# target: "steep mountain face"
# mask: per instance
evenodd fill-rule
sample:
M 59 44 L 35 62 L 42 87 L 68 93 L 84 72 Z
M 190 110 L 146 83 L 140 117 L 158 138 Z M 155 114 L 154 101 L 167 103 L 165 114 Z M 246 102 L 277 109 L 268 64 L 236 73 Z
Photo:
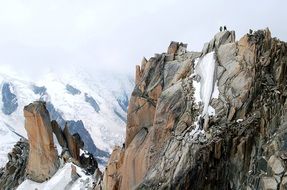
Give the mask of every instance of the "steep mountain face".
M 117 147 L 112 153 L 105 171 L 103 181 L 95 188 L 114 189 L 202 189 L 206 190 L 252 189 L 287 189 L 287 170 L 286 166 L 287 156 L 287 91 L 286 87 L 287 77 L 287 43 L 271 37 L 270 31 L 267 29 L 244 35 L 239 41 L 235 41 L 235 31 L 224 31 L 216 34 L 210 42 L 205 44 L 202 52 L 190 52 L 186 50 L 186 44 L 172 42 L 169 47 L 167 53 L 157 54 L 149 60 L 143 59 L 141 66 L 136 66 L 136 84 L 129 103 L 125 143 L 123 147 Z
M 37 182 L 43 182 L 50 178 L 55 174 L 59 167 L 60 163 L 58 157 L 58 153 L 55 147 L 53 139 L 53 132 L 49 114 L 46 108 L 44 103 L 40 102 L 36 102 L 33 104 L 26 105 L 24 109 L 25 123 L 25 127 L 29 141 L 29 155 L 27 164 L 26 169 L 27 176 Z
M 83 151 L 84 143 L 81 139 L 80 135 L 69 130 L 67 122 L 63 131 L 55 120 L 51 121 L 49 113 L 46 107 L 46 103 L 42 101 L 36 101 L 24 107 L 25 129 L 27 131 L 28 141 L 22 138 L 14 147 L 8 155 L 9 162 L 2 168 L 0 168 L 0 186 L 2 190 L 21 189 L 83 189 L 85 186 L 85 189 L 93 187 L 93 182 L 96 182 L 100 178 L 101 174 L 96 160 L 92 154 L 86 151 Z M 56 141 L 59 146 L 55 146 Z
M 0 73 L 0 141 L 1 145 L 0 150 L 0 167 L 4 166 L 8 160 L 7 154 L 13 147 L 15 143 L 19 140 L 21 136 L 28 138 L 24 126 L 23 107 L 37 100 L 41 100 L 46 102 L 46 106 L 52 120 L 56 120 L 62 130 L 64 129 L 66 120 L 68 123 L 67 127 L 74 133 L 78 133 L 84 142 L 84 149 L 95 155 L 99 163 L 100 167 L 104 166 L 115 144 L 122 144 L 124 140 L 125 126 L 126 122 L 127 104 L 134 83 L 130 76 L 107 73 L 93 73 L 91 74 L 87 71 L 78 69 L 77 71 L 70 71 L 60 76 L 54 73 L 49 73 L 45 75 L 39 80 L 31 82 L 22 80 L 17 76 Z
M 185 43 L 171 42 L 166 53 L 158 54 L 148 60 L 143 59 L 141 65 L 136 67 L 135 86 L 129 101 L 129 87 L 133 82 L 126 77 L 109 80 L 100 75 L 99 80 L 82 73 L 81 78 L 48 76 L 45 80 L 32 83 L 1 75 L 0 128 L 0 160 L 5 167 L 0 168 L 0 187 L 4 189 L 158 189 L 188 189 L 211 190 L 252 189 L 287 190 L 287 83 L 287 43 L 271 37 L 270 29 L 266 29 L 244 35 L 240 40 L 235 41 L 235 31 L 223 31 L 215 35 L 211 41 L 205 44 L 202 52 L 189 52 Z M 117 146 L 110 155 L 109 152 L 114 144 L 121 144 L 122 130 L 121 126 L 126 123 L 126 137 L 122 147 Z M 103 166 L 109 156 L 109 160 L 103 175 L 97 166 Z M 18 141 L 21 136 L 28 137 L 28 141 L 24 138 Z

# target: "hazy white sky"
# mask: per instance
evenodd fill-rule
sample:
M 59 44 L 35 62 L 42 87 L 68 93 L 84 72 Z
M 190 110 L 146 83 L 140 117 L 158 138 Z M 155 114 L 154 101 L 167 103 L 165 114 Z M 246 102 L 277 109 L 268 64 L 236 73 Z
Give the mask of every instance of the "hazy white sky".
M 287 42 L 287 31 L 286 0 L 240 0 L 236 1 L 228 0 L 146 0 L 139 1 L 133 0 L 5 0 L 0 0 L 0 71 L 7 69 L 13 70 L 31 75 L 44 72 L 48 69 L 52 68 L 61 72 L 68 70 L 73 66 L 87 68 L 91 71 L 109 70 L 133 73 L 135 69 L 135 65 L 140 63 L 143 56 L 149 57 L 156 53 L 165 51 L 171 40 L 186 42 L 189 50 L 201 50 L 204 42 L 209 41 L 218 30 L 220 25 L 225 25 L 229 28 L 236 31 L 237 37 L 241 36 L 251 28 L 254 30 L 269 27 L 273 35 Z

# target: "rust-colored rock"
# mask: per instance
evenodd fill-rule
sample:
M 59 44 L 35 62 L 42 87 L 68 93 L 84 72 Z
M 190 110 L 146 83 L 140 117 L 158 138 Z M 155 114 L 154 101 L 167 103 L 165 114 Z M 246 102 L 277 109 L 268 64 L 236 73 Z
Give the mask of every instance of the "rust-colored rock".
M 129 106 L 125 146 L 121 148 L 117 147 L 113 152 L 104 173 L 103 189 L 195 189 L 205 190 L 214 189 L 246 189 L 283 188 L 287 185 L 285 177 L 287 170 L 284 158 L 281 153 L 286 151 L 287 92 L 286 83 L 287 44 L 275 38 L 271 38 L 270 30 L 266 29 L 257 31 L 246 35 L 236 43 L 234 31 L 223 31 L 217 34 L 210 42 L 206 44 L 201 52 L 187 52 L 184 44 L 172 42 L 168 49 L 168 54 L 156 55 L 148 60 L 143 67 L 137 67 L 136 76 L 136 85 L 131 97 Z M 213 116 L 198 117 L 201 112 L 202 104 L 195 102 L 195 80 L 200 80 L 196 75 L 192 75 L 196 58 L 201 57 L 214 50 L 218 67 L 215 71 L 217 72 L 218 98 L 212 98 L 210 106 L 216 110 Z M 203 126 L 207 126 L 204 133 L 197 129 Z
M 160 55 L 152 58 L 147 62 L 143 61 L 141 69 L 137 67 L 141 74 L 136 76 L 138 83 L 135 88 L 133 92 L 129 103 L 127 121 L 126 136 L 125 145 L 128 146 L 131 141 L 138 132 L 143 128 L 150 128 L 153 124 L 155 109 L 158 97 L 160 96 L 162 89 L 163 79 L 160 72 L 163 68 L 164 64 L 164 56 Z M 152 74 L 148 72 L 151 70 Z
M 63 132 L 67 143 L 68 149 L 71 155 L 71 157 L 79 163 L 80 159 L 80 148 L 83 148 L 84 145 L 82 140 L 81 139 L 80 135 L 78 133 L 72 134 L 69 129 L 67 122 L 66 124 Z
M 141 76 L 141 70 L 139 65 L 136 65 L 136 70 L 135 79 L 135 83 L 138 84 L 139 84 Z
M 119 189 L 119 180 L 120 182 L 119 170 L 123 162 L 123 150 L 119 147 L 117 145 L 113 151 L 110 157 L 109 161 L 105 170 L 104 173 L 103 181 L 104 189 Z
M 57 139 L 62 148 L 68 147 L 67 146 L 67 144 L 65 139 L 63 135 L 63 133 L 60 127 L 56 121 L 54 119 L 51 123 L 52 128 L 53 132 L 56 136 Z
M 157 55 L 143 64 L 142 68 L 136 67 L 136 86 L 132 94 L 129 105 L 128 114 L 125 148 L 123 149 L 118 148 L 114 150 L 112 154 L 106 170 L 104 174 L 104 182 L 106 189 L 132 189 L 141 183 L 151 166 L 155 164 L 156 160 L 160 158 L 160 154 L 156 154 L 164 147 L 166 142 L 172 135 L 173 128 L 178 121 L 181 126 L 178 131 L 182 132 L 192 124 L 192 117 L 190 112 L 183 114 L 186 110 L 192 111 L 192 100 L 187 104 L 186 99 L 191 99 L 193 91 L 191 87 L 191 81 L 186 78 L 191 71 L 192 63 L 190 59 L 183 62 L 171 62 L 165 64 L 165 55 Z M 169 49 L 169 53 L 176 53 L 179 43 L 172 43 Z M 182 44 L 181 56 L 185 56 L 186 44 Z
M 175 54 L 176 53 L 178 49 L 179 43 L 177 42 L 172 41 L 169 46 L 167 52 L 167 54 Z
M 29 141 L 29 156 L 26 170 L 28 175 L 28 178 L 34 181 L 38 182 L 42 182 L 52 177 L 56 172 L 59 166 L 58 154 L 55 148 L 53 140 L 53 136 L 51 123 L 49 114 L 47 110 L 44 102 L 37 101 L 28 105 L 24 107 L 25 127 Z

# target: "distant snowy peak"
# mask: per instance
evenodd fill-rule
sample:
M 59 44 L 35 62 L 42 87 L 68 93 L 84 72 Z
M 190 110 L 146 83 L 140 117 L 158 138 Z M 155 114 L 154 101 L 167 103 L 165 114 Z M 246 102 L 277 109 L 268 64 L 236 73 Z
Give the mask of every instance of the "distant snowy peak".
M 5 144 L 5 140 L 2 141 L 3 137 L 10 139 L 6 142 L 16 142 L 19 137 L 14 135 L 10 135 L 9 131 L 13 131 L 25 137 L 23 109 L 24 106 L 36 100 L 42 100 L 47 102 L 46 105 L 52 120 L 56 120 L 63 129 L 66 121 L 73 122 L 80 125 L 73 125 L 73 131 L 78 132 L 81 136 L 86 144 L 86 148 L 104 162 L 114 146 L 122 144 L 124 140 L 125 130 L 126 115 L 129 97 L 134 85 L 133 79 L 130 75 L 108 74 L 91 74 L 82 70 L 81 69 L 80 74 L 72 71 L 61 75 L 54 73 L 49 73 L 43 76 L 41 80 L 33 81 L 27 81 L 0 73 L 0 143 Z M 2 156 L 0 149 L 0 158 Z

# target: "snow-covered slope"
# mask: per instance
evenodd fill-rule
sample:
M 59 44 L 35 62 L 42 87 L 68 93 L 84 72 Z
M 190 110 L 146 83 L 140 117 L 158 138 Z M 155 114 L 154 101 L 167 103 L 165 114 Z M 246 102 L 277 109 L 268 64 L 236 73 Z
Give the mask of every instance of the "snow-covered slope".
M 90 175 L 86 175 L 82 170 L 82 169 L 75 165 L 71 163 L 66 163 L 63 167 L 59 169 L 55 175 L 50 179 L 47 181 L 42 183 L 38 183 L 27 179 L 16 189 L 19 190 L 26 190 L 30 189 L 49 190 L 59 190 L 68 189 L 73 190 L 88 189 L 93 187 L 93 183 L 92 176 Z M 79 174 L 79 178 L 75 181 L 74 182 L 71 176 L 71 168 L 73 165 L 76 169 L 77 173 Z
M 67 72 L 64 74 L 58 75 L 52 71 L 43 76 L 40 80 L 34 81 L 21 80 L 16 76 L 12 77 L 6 74 L 0 72 L 0 141 L 1 145 L 0 152 L 0 166 L 4 165 L 8 151 L 19 138 L 19 135 L 26 137 L 26 133 L 24 127 L 23 107 L 28 104 L 36 100 L 43 100 L 47 101 L 47 109 L 49 110 L 51 119 L 55 119 L 63 128 L 65 120 L 69 120 L 74 131 L 78 130 L 85 143 L 85 148 L 94 153 L 98 159 L 102 158 L 103 163 L 115 144 L 121 145 L 123 141 L 125 132 L 126 113 L 127 109 L 128 99 L 134 84 L 132 76 L 107 73 L 90 73 L 79 69 Z

